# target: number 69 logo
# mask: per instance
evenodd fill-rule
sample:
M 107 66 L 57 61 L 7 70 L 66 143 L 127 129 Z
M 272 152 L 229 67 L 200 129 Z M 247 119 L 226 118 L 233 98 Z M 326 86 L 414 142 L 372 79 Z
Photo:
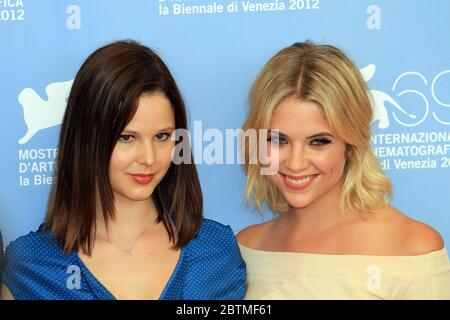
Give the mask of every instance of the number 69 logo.
M 414 89 L 406 89 L 397 93 L 397 98 L 404 96 L 416 96 L 421 102 L 420 112 L 410 112 L 402 106 L 393 98 L 387 93 L 377 90 L 369 90 L 372 104 L 373 112 L 374 113 L 372 123 L 378 123 L 378 128 L 383 129 L 388 128 L 390 124 L 388 109 L 385 105 L 387 101 L 392 106 L 392 118 L 399 124 L 405 127 L 414 127 L 419 125 L 425 121 L 429 116 L 430 112 L 430 104 L 426 96 L 421 91 Z M 447 77 L 450 77 L 450 70 L 444 70 L 435 76 L 432 81 L 430 90 L 431 96 L 435 103 L 445 108 L 450 108 L 450 102 L 444 102 L 436 93 L 436 86 Z M 397 77 L 392 87 L 393 92 L 397 92 L 400 82 L 415 78 L 421 80 L 427 88 L 429 84 L 425 76 L 417 72 L 406 72 Z M 360 70 L 365 81 L 371 80 L 377 68 L 372 64 Z M 436 112 L 431 111 L 433 118 L 439 123 L 443 125 L 450 125 L 450 121 L 446 121 L 440 118 Z M 403 119 L 405 118 L 412 121 L 406 121 L 399 118 L 399 113 L 403 114 Z

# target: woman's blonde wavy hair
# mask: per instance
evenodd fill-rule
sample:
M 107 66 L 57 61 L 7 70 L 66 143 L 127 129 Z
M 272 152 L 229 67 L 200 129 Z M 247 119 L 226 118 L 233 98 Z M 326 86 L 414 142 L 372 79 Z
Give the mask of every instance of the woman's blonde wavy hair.
M 268 61 L 253 84 L 250 95 L 250 109 L 243 127 L 244 131 L 250 129 L 264 129 L 268 128 L 272 114 L 277 105 L 284 99 L 293 97 L 303 101 L 311 101 L 321 105 L 331 128 L 347 145 L 345 175 L 340 207 L 343 212 L 373 211 L 382 207 L 389 201 L 392 193 L 391 183 L 384 173 L 370 145 L 370 125 L 372 117 L 372 110 L 366 86 L 359 70 L 341 50 L 329 45 L 317 45 L 308 41 L 301 43 L 296 43 L 280 51 Z M 247 176 L 247 182 L 245 200 L 252 203 L 261 211 L 266 202 L 272 210 L 279 213 L 289 211 L 289 206 L 277 188 L 270 183 L 266 176 L 260 174 L 261 163 L 252 164 L 249 160 L 252 150 L 248 140 L 244 139 L 243 144 L 245 161 L 244 166 Z

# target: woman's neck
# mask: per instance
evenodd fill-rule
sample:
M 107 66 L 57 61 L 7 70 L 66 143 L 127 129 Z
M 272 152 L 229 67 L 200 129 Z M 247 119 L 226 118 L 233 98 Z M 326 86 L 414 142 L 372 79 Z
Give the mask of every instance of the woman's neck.
M 105 224 L 104 218 L 101 213 L 97 216 L 96 227 L 96 234 L 107 239 L 113 239 L 116 241 L 126 241 L 133 238 L 151 223 L 156 221 L 157 215 L 157 211 L 151 198 L 143 201 L 135 201 L 127 199 L 123 199 L 116 197 L 116 200 L 114 201 L 115 215 L 114 219 L 109 219 L 107 224 Z
M 288 213 L 280 215 L 280 221 L 283 225 L 288 226 L 291 231 L 295 234 L 313 234 L 325 231 L 337 226 L 351 218 L 351 215 L 344 214 L 341 209 L 341 205 L 342 183 L 337 183 L 335 187 L 330 190 L 315 201 L 307 206 L 302 208 L 292 208 Z

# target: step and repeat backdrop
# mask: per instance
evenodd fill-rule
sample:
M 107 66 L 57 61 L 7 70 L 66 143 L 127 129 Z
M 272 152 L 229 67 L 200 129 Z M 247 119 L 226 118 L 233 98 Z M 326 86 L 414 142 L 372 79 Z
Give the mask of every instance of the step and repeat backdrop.
M 247 97 L 251 84 L 266 61 L 278 50 L 297 41 L 311 40 L 335 45 L 344 50 L 361 69 L 374 98 L 375 117 L 373 124 L 372 146 L 394 184 L 393 205 L 409 215 L 435 227 L 450 245 L 450 2 L 445 0 L 134 0 L 0 0 L 0 124 L 1 153 L 0 206 L 0 226 L 6 245 L 17 237 L 37 228 L 43 219 L 55 164 L 57 139 L 68 93 L 73 79 L 81 64 L 93 50 L 114 40 L 134 39 L 155 49 L 166 62 L 176 78 L 188 106 L 194 152 L 204 192 L 205 216 L 231 226 L 236 232 L 247 226 L 271 218 L 271 212 L 260 215 L 243 202 L 245 178 L 238 156 L 225 157 L 225 148 L 238 150 L 236 139 L 226 139 L 228 130 L 235 130 L 242 125 L 247 109 Z

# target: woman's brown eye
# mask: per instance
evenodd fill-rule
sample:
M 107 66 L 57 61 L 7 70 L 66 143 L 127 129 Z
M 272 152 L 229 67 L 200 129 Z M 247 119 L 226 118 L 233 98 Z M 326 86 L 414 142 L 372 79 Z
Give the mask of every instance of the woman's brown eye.
M 160 133 L 155 136 L 155 140 L 160 141 L 164 141 L 170 138 L 170 133 Z
M 119 137 L 119 141 L 126 143 L 127 143 L 131 142 L 134 138 L 134 136 L 130 135 L 120 135 Z

